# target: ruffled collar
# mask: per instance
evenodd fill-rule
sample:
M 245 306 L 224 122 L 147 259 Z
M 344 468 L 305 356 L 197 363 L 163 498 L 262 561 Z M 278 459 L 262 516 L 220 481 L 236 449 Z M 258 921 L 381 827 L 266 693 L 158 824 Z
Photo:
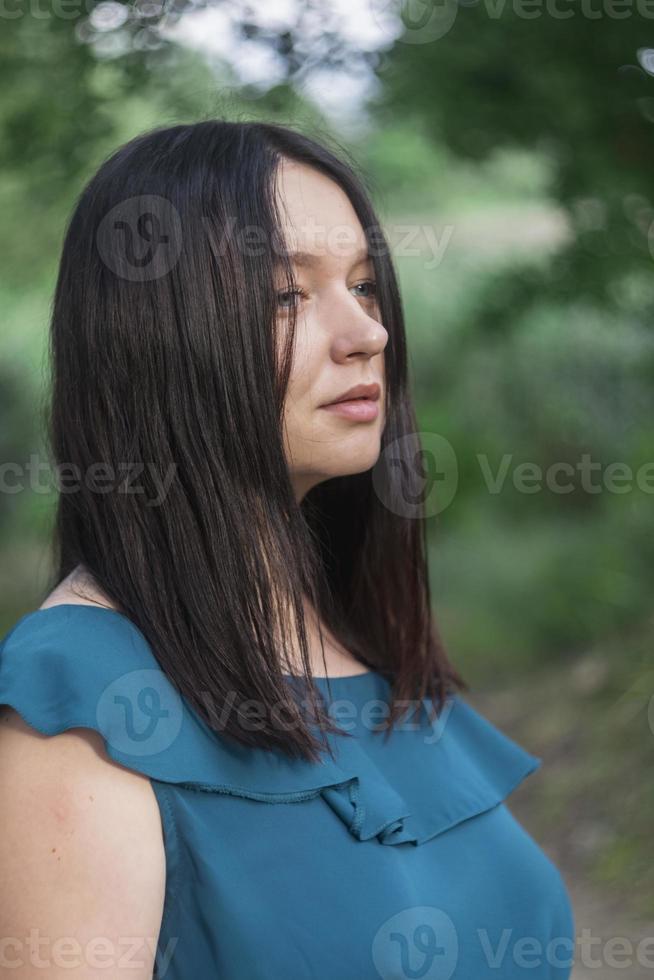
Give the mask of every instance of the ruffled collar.
M 101 734 L 110 758 L 153 779 L 194 791 L 230 794 L 270 804 L 297 803 L 320 796 L 356 840 L 391 845 L 410 843 L 418 846 L 459 823 L 497 806 L 542 762 L 496 728 L 457 694 L 450 696 L 437 719 L 431 724 L 426 712 L 411 708 L 388 739 L 371 729 L 390 690 L 386 679 L 376 672 L 333 678 L 315 678 L 337 723 L 350 719 L 352 735 L 327 734 L 334 758 L 325 753 L 321 762 L 292 759 L 279 752 L 244 746 L 210 729 L 167 679 L 142 633 L 121 613 L 92 606 L 67 604 L 36 611 L 21 618 L 0 643 L 0 703 L 10 703 L 33 728 L 50 735 L 75 727 L 90 727 Z

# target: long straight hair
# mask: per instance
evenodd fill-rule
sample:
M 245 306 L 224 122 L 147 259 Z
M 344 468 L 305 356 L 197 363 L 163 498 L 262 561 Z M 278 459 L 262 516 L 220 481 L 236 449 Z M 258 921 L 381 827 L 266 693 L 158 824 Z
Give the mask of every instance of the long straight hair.
M 59 493 L 53 529 L 55 585 L 80 564 L 148 641 L 164 673 L 211 728 L 242 743 L 317 762 L 326 741 L 317 739 L 291 680 L 286 638 L 298 641 L 303 672 L 295 677 L 321 733 L 337 730 L 313 683 L 302 601 L 306 596 L 331 632 L 359 660 L 392 682 L 388 732 L 403 712 L 403 701 L 428 698 L 435 718 L 452 688 L 468 688 L 447 657 L 431 611 L 424 516 L 419 507 L 388 504 L 402 474 L 415 473 L 421 447 L 407 380 L 406 340 L 400 296 L 388 246 L 374 211 L 366 181 L 345 149 L 279 124 L 210 120 L 152 130 L 126 143 L 104 162 L 80 194 L 66 229 L 52 311 L 50 340 L 51 400 L 48 406 L 48 441 L 53 464 L 85 475 L 74 492 Z M 380 456 L 373 470 L 327 480 L 296 501 L 284 450 L 281 421 L 293 354 L 295 315 L 285 345 L 278 342 L 276 271 L 281 261 L 290 285 L 294 274 L 280 239 L 281 214 L 274 181 L 283 158 L 308 165 L 337 182 L 351 202 L 371 247 L 381 319 L 390 336 L 385 353 L 386 419 Z M 261 706 L 255 726 L 243 703 L 254 700 Z

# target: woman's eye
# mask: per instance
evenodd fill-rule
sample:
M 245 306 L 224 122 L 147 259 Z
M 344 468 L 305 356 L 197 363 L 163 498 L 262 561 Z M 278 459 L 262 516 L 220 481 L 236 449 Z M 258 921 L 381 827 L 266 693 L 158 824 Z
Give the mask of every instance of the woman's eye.
M 358 284 L 352 287 L 352 289 L 364 289 L 368 288 L 370 292 L 366 295 L 361 293 L 358 294 L 360 298 L 367 299 L 376 297 L 376 288 L 377 284 L 376 281 L 369 280 Z
M 289 309 L 296 305 L 297 302 L 296 297 L 301 297 L 306 295 L 302 289 L 294 289 L 292 290 L 285 290 L 277 292 L 278 305 L 285 309 Z
M 278 306 L 283 309 L 288 310 L 296 306 L 299 298 L 307 299 L 307 293 L 301 288 L 296 289 L 291 289 L 281 290 L 277 292 Z M 368 280 L 357 284 L 350 289 L 355 290 L 359 290 L 356 294 L 358 298 L 369 299 L 373 299 L 377 296 L 376 282 L 372 280 Z

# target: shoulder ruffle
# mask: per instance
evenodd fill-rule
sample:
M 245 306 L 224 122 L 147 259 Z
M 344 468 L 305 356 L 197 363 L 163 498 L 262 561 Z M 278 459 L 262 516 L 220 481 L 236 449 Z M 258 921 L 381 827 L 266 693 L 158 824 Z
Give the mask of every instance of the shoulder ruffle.
M 0 642 L 0 704 L 10 704 L 31 727 L 49 736 L 78 726 L 93 729 L 103 737 L 108 755 L 116 762 L 151 778 L 195 790 L 235 795 L 269 804 L 298 802 L 320 796 L 358 841 L 421 844 L 457 824 L 499 804 L 542 760 L 521 748 L 456 695 L 452 696 L 432 725 L 426 716 L 407 730 L 398 732 L 382 747 L 383 734 L 327 735 L 334 752 L 319 763 L 287 758 L 282 753 L 244 746 L 211 730 L 166 677 L 141 631 L 122 614 L 97 607 L 67 604 L 24 615 Z M 372 680 L 371 697 L 382 695 L 386 681 L 376 674 Z

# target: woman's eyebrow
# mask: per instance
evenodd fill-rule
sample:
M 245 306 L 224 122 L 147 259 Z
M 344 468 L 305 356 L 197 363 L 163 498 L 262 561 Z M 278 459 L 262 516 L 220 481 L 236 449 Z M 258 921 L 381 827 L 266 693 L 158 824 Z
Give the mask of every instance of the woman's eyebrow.
M 299 250 L 297 251 L 288 251 L 283 254 L 297 266 L 312 266 L 320 263 L 324 253 L 316 253 Z M 369 249 L 365 247 L 357 252 L 353 257 L 353 265 L 370 259 Z

